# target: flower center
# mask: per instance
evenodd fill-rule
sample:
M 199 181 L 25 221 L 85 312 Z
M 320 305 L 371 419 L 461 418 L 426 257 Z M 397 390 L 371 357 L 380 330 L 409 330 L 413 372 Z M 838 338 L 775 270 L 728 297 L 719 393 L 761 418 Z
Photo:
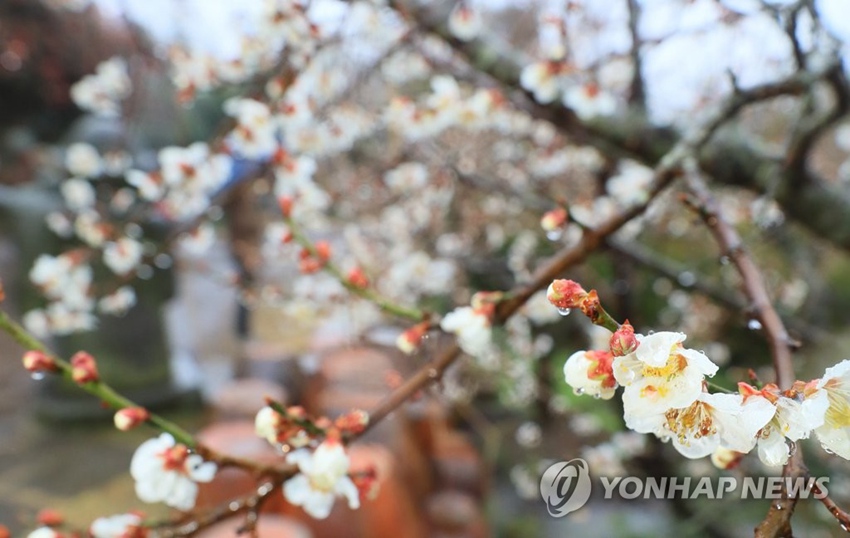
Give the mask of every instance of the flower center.
M 189 449 L 184 445 L 178 444 L 158 454 L 163 461 L 163 469 L 170 471 L 176 471 L 185 472 L 185 461 L 189 454 Z
M 698 401 L 686 408 L 682 409 L 670 409 L 665 414 L 667 428 L 676 435 L 680 443 L 685 444 L 689 438 L 696 439 L 717 433 L 717 429 L 713 422 L 709 406 L 703 402 Z
M 677 353 L 670 355 L 665 365 L 660 367 L 656 367 L 645 365 L 642 368 L 642 375 L 645 377 L 657 377 L 669 380 L 684 371 L 688 364 L 687 359 L 682 355 Z

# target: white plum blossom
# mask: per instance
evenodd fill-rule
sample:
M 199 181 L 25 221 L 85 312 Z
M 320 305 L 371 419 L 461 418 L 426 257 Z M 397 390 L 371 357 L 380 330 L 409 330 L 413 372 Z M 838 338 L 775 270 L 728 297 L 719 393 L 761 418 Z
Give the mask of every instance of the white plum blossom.
M 51 528 L 44 526 L 46 527 L 41 527 L 33 531 L 28 534 L 27 538 L 63 538 L 62 534 Z
M 179 244 L 181 249 L 191 256 L 200 257 L 207 253 L 216 241 L 216 234 L 214 226 L 208 222 L 203 222 L 190 232 L 181 236 L 179 240 Z
M 36 309 L 28 311 L 23 317 L 22 320 L 24 327 L 36 337 L 43 339 L 50 335 L 50 321 L 46 312 L 42 309 Z
M 294 505 L 301 506 L 308 514 L 317 519 L 324 519 L 329 515 L 337 496 L 345 497 L 350 508 L 358 509 L 360 504 L 358 489 L 348 475 L 350 461 L 340 441 L 326 440 L 313 451 L 306 449 L 298 449 L 287 456 L 287 462 L 298 466 L 299 473 L 284 483 L 283 490 L 285 498 Z
M 163 502 L 169 506 L 185 511 L 194 507 L 198 489 L 197 482 L 211 482 L 218 468 L 214 462 L 204 462 L 200 455 L 190 453 L 186 446 L 175 442 L 174 438 L 169 433 L 163 433 L 159 437 L 146 441 L 136 450 L 131 461 L 130 472 L 135 481 L 135 491 L 140 500 L 147 503 Z
M 469 307 L 459 307 L 444 316 L 440 324 L 441 328 L 445 331 L 456 335 L 460 348 L 469 355 L 478 358 L 482 358 L 490 354 L 492 350 L 491 331 L 491 321 L 486 312 Z
M 280 414 L 269 406 L 265 406 L 259 411 L 255 417 L 255 431 L 258 436 L 264 438 L 273 445 L 278 443 L 278 428 L 281 423 L 281 418 Z
M 131 81 L 128 74 L 126 61 L 119 57 L 114 57 L 99 64 L 94 74 L 86 76 L 72 86 L 70 91 L 73 101 L 81 108 L 99 115 L 108 116 L 116 116 L 120 111 L 119 101 L 127 97 L 131 91 Z
M 453 36 L 462 41 L 470 41 L 480 34 L 483 24 L 480 12 L 473 8 L 463 2 L 459 2 L 452 11 L 449 18 L 448 25 L 449 30 Z
M 106 240 L 108 226 L 102 222 L 99 213 L 93 210 L 87 210 L 78 214 L 73 224 L 73 230 L 80 239 L 88 245 L 96 248 L 100 248 Z
M 90 178 L 99 176 L 103 170 L 103 162 L 97 150 L 91 144 L 85 143 L 74 143 L 67 147 L 65 158 L 65 167 L 72 175 Z
M 409 193 L 417 191 L 426 185 L 428 181 L 428 169 L 424 164 L 415 162 L 406 162 L 385 173 L 383 179 L 385 184 L 393 191 L 397 193 Z
M 631 160 L 620 161 L 618 168 L 618 174 L 608 179 L 605 186 L 608 194 L 624 207 L 640 204 L 648 200 L 650 187 L 654 178 L 654 174 L 652 170 Z
M 141 198 L 148 201 L 158 201 L 165 195 L 166 187 L 160 175 L 147 173 L 137 170 L 128 170 L 125 175 L 125 179 L 128 184 L 136 188 Z
M 705 375 L 713 376 L 719 368 L 702 353 L 685 348 L 680 344 L 687 338 L 683 333 L 667 332 L 660 332 L 648 335 L 636 335 L 639 345 L 634 352 L 614 359 L 613 374 L 618 383 L 625 387 L 623 395 L 624 410 L 626 415 L 654 415 L 661 414 L 672 408 L 683 408 L 692 404 L 701 394 Z
M 521 71 L 520 82 L 521 86 L 528 91 L 533 93 L 534 99 L 541 104 L 549 104 L 557 100 L 561 94 L 563 81 L 561 73 L 562 67 L 560 63 L 547 61 L 533 63 L 527 66 Z
M 260 158 L 267 157 L 274 153 L 278 146 L 277 135 L 277 129 L 270 110 L 266 104 L 252 99 L 240 98 L 232 98 L 224 103 L 224 111 L 230 116 L 236 118 L 237 125 L 229 135 L 228 140 L 235 152 L 247 158 Z
M 609 93 L 600 89 L 596 84 L 590 83 L 571 87 L 565 92 L 563 100 L 564 105 L 570 108 L 581 120 L 588 120 L 600 116 L 607 116 L 611 115 L 616 111 L 617 103 L 614 97 Z
M 158 156 L 161 176 L 166 188 L 164 206 L 172 218 L 179 219 L 194 216 L 206 210 L 210 204 L 210 197 L 229 179 L 232 166 L 232 158 L 226 154 L 211 153 L 207 144 L 202 142 L 198 142 L 186 147 L 171 146 L 160 149 Z M 135 173 L 132 180 L 147 189 L 152 196 L 157 194 L 155 186 L 151 184 L 158 181 L 154 176 L 147 181 Z
M 89 182 L 81 178 L 71 178 L 64 181 L 60 188 L 63 198 L 67 207 L 72 211 L 77 212 L 92 208 L 96 201 L 96 194 L 95 190 Z
M 823 424 L 814 429 L 823 449 L 850 460 L 850 359 L 846 359 L 835 365 L 826 369 L 823 376 L 815 385 L 815 389 L 826 393 L 828 400 L 828 406 L 825 412 Z M 816 392 L 805 397 L 804 404 L 816 397 Z
M 90 525 L 89 532 L 92 538 L 143 538 L 146 534 L 146 530 L 142 527 L 143 519 L 137 514 L 128 513 L 98 518 Z
M 68 238 L 74 233 L 73 225 L 70 219 L 64 213 L 58 212 L 51 212 L 45 216 L 45 222 L 47 227 L 59 237 Z
M 47 316 L 49 320 L 51 333 L 58 335 L 68 335 L 76 332 L 93 330 L 97 325 L 97 318 L 91 314 L 91 306 L 80 308 L 72 307 L 62 302 L 54 302 L 49 305 L 47 309 Z
M 827 395 L 824 391 L 820 391 L 802 402 L 782 396 L 768 397 L 768 400 L 775 399 L 776 412 L 770 421 L 760 432 L 758 440 L 758 455 L 763 464 L 770 466 L 779 466 L 786 464 L 791 454 L 791 450 L 787 441 L 795 442 L 799 440 L 808 438 L 813 429 L 821 426 L 824 422 L 826 409 L 829 403 Z M 745 399 L 754 398 L 766 398 L 759 394 L 751 396 L 745 395 Z
M 579 394 L 584 394 L 608 400 L 614 396 L 617 387 L 617 383 L 611 372 L 613 357 L 609 351 L 585 351 L 581 350 L 574 353 L 568 358 L 564 365 L 565 381 Z
M 122 237 L 116 241 L 107 243 L 103 252 L 103 261 L 116 275 L 125 275 L 135 269 L 142 259 L 144 249 L 141 243 L 134 239 L 127 237 Z
M 719 447 L 743 453 L 749 452 L 756 444 L 758 432 L 770 421 L 776 411 L 773 405 L 764 398 L 754 398 L 745 400 L 741 394 L 712 394 L 702 391 L 693 403 L 685 407 L 668 409 L 664 412 L 651 415 L 626 415 L 626 426 L 640 433 L 652 433 L 662 438 L 671 438 L 674 446 L 681 454 L 688 458 L 700 458 L 710 455 Z
M 114 292 L 100 299 L 98 303 L 98 307 L 101 312 L 107 314 L 119 315 L 125 313 L 136 304 L 136 295 L 134 289 L 128 286 L 123 286 Z

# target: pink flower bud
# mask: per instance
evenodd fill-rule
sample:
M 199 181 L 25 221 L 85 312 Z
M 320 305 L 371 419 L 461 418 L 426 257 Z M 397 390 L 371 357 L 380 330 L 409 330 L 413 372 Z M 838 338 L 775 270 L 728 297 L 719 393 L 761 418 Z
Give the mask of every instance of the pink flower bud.
M 427 322 L 422 322 L 404 331 L 396 340 L 396 345 L 403 353 L 410 355 L 418 348 L 422 339 L 426 333 L 430 324 Z
M 560 309 L 570 309 L 580 307 L 583 301 L 588 297 L 588 293 L 577 283 L 571 280 L 559 279 L 552 282 L 547 291 L 547 299 L 556 307 Z
M 623 356 L 635 351 L 639 344 L 635 336 L 634 329 L 627 319 L 612 335 L 609 342 L 611 353 L 615 356 Z
M 547 232 L 551 232 L 561 229 L 567 222 L 568 214 L 566 208 L 559 207 L 545 213 L 541 219 L 540 224 L 543 230 Z
M 360 289 L 366 289 L 369 285 L 369 280 L 368 278 L 360 267 L 355 267 L 348 272 L 347 280 L 351 286 Z
M 743 453 L 738 452 L 719 446 L 711 456 L 711 460 L 715 467 L 726 470 L 733 469 L 738 466 L 744 455 Z
M 59 370 L 58 366 L 53 358 L 42 352 L 37 350 L 32 350 L 25 353 L 22 360 L 25 369 L 32 373 L 55 372 Z
M 64 516 L 56 510 L 48 508 L 46 508 L 39 511 L 36 520 L 42 525 L 49 527 L 61 526 L 65 521 Z
M 332 250 L 330 244 L 326 241 L 320 241 L 315 244 L 316 256 L 323 262 L 327 262 L 331 257 Z
M 76 383 L 81 384 L 92 382 L 96 382 L 100 380 L 95 360 L 90 354 L 80 351 L 75 354 L 71 359 L 72 374 L 72 378 Z
M 364 431 L 369 422 L 369 417 L 368 413 L 362 410 L 353 410 L 337 418 L 334 423 L 335 427 L 342 431 L 343 433 L 358 434 Z
M 283 216 L 287 219 L 291 217 L 292 209 L 294 201 L 292 197 L 286 196 L 282 196 L 278 198 L 278 203 L 281 210 Z
M 114 421 L 116 428 L 122 431 L 128 431 L 147 421 L 150 417 L 150 413 L 145 409 L 141 407 L 129 407 L 117 411 L 114 416 Z

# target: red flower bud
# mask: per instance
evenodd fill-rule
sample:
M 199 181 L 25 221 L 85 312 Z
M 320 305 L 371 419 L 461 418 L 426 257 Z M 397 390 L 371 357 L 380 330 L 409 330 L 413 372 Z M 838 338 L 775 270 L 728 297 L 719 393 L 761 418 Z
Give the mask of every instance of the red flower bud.
M 326 262 L 330 259 L 332 250 L 330 244 L 326 241 L 320 241 L 315 244 L 315 249 L 317 257 L 323 262 Z
M 623 356 L 635 351 L 639 344 L 635 336 L 634 329 L 627 319 L 612 335 L 610 339 L 610 349 L 613 356 Z
M 368 499 L 373 500 L 377 495 L 379 491 L 379 484 L 376 468 L 373 465 L 362 471 L 352 473 L 350 477 L 358 491 L 359 497 L 362 499 Z
M 129 407 L 117 411 L 114 416 L 114 423 L 117 429 L 124 431 L 130 430 L 147 421 L 150 417 L 150 413 L 145 409 L 141 407 Z
M 559 279 L 552 282 L 547 291 L 547 299 L 556 307 L 560 309 L 570 309 L 580 307 L 583 301 L 587 298 L 588 294 L 579 284 L 571 280 Z
M 282 214 L 285 218 L 290 218 L 294 201 L 292 197 L 286 196 L 282 196 L 278 198 L 278 203 L 281 210 Z
M 95 360 L 90 354 L 80 351 L 75 354 L 71 359 L 72 374 L 72 378 L 76 383 L 81 384 L 92 382 L 96 382 L 100 380 Z
M 46 508 L 39 511 L 36 520 L 42 525 L 50 527 L 61 526 L 64 522 L 64 516 L 56 510 Z
M 567 209 L 560 207 L 544 213 L 540 223 L 543 230 L 547 232 L 553 232 L 563 227 L 567 222 L 568 216 Z
M 421 322 L 403 332 L 396 340 L 396 345 L 403 353 L 410 355 L 418 348 L 422 339 L 429 329 L 430 324 L 427 322 Z
M 368 413 L 362 410 L 353 410 L 337 418 L 334 423 L 335 427 L 342 431 L 343 433 L 358 434 L 364 431 L 369 422 L 369 417 Z
M 355 267 L 348 272 L 347 280 L 351 286 L 360 289 L 366 289 L 369 285 L 369 280 L 368 278 L 360 267 Z
M 58 366 L 53 358 L 42 352 L 37 350 L 32 350 L 25 353 L 22 360 L 25 369 L 32 373 L 55 372 L 59 370 Z

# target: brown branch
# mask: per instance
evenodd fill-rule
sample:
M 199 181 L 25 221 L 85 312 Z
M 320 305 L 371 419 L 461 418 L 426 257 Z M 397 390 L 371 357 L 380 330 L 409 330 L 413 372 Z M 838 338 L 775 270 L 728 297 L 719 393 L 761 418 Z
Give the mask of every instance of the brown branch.
M 642 41 L 640 37 L 638 27 L 641 14 L 641 8 L 637 0 L 626 0 L 629 14 L 628 23 L 630 35 L 632 39 L 632 44 L 629 52 L 632 62 L 632 67 L 633 71 L 630 86 L 629 103 L 633 106 L 644 109 L 646 105 L 646 93 L 642 70 L 643 65 L 642 62 L 641 51 Z
M 772 305 L 761 273 L 747 252 L 736 230 L 724 217 L 717 202 L 700 176 L 695 163 L 690 161 L 686 177 L 687 185 L 694 197 L 689 203 L 699 214 L 721 248 L 722 254 L 729 257 L 742 277 L 744 291 L 751 302 L 751 310 L 762 324 L 774 364 L 777 384 L 784 389 L 789 389 L 795 380 L 791 351 L 791 340 L 782 321 Z M 779 537 L 792 536 L 791 520 L 797 501 L 797 497 L 789 497 L 783 485 L 781 498 L 771 505 L 767 515 L 755 530 L 755 537 Z M 808 474 L 802 456 L 802 451 L 798 449 L 791 457 L 783 470 L 783 477 L 804 477 Z
M 282 484 L 283 480 L 279 479 L 267 482 L 258 487 L 256 491 L 242 497 L 223 504 L 198 517 L 184 524 L 175 527 L 169 530 L 160 531 L 157 535 L 163 538 L 173 538 L 193 535 L 203 529 L 240 513 L 246 512 L 249 518 L 244 529 L 250 532 L 256 519 L 252 518 L 251 514 L 256 514 L 261 506 L 270 495 Z
M 844 531 L 850 533 L 850 514 L 839 507 L 837 505 L 815 482 L 812 487 L 812 492 L 816 498 L 820 500 L 838 522 Z

